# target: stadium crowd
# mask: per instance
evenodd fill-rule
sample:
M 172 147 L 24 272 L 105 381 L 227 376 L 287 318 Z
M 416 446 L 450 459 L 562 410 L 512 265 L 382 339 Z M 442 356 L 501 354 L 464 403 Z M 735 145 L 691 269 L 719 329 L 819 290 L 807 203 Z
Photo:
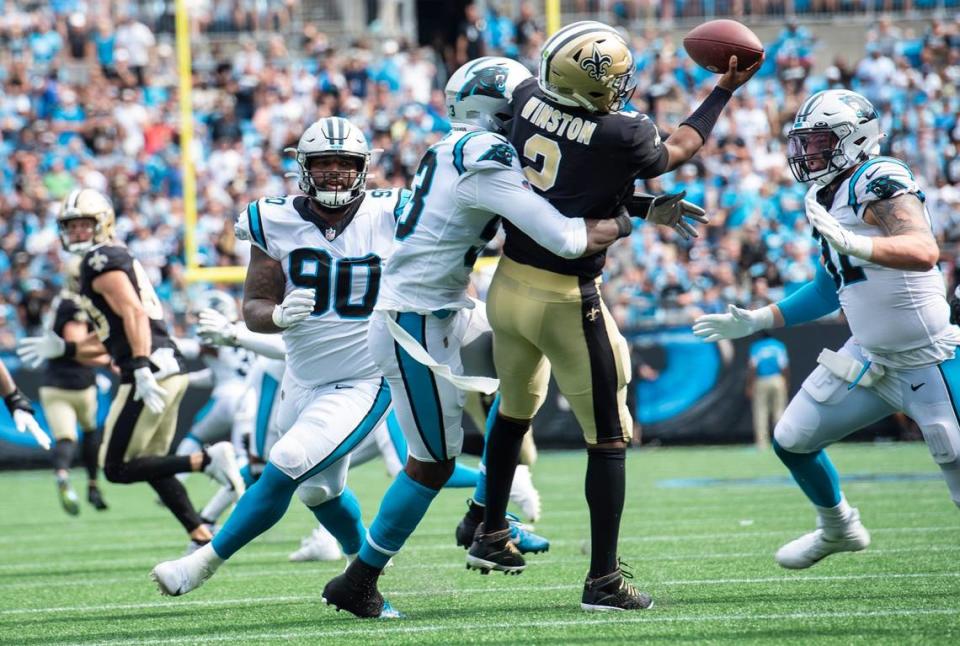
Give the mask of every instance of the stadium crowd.
M 942 267 L 955 284 L 960 257 L 960 17 L 952 21 L 933 20 L 923 33 L 904 33 L 886 17 L 871 27 L 862 61 L 817 61 L 818 42 L 808 29 L 790 20 L 776 41 L 767 43 L 767 62 L 743 92 L 734 97 L 698 160 L 647 186 L 653 192 L 686 190 L 688 199 L 706 207 L 712 221 L 691 244 L 676 238 L 673 232 L 644 225 L 610 251 L 605 294 L 622 328 L 687 322 L 700 312 L 719 312 L 730 302 L 757 306 L 789 292 L 814 276 L 816 254 L 802 210 L 804 188 L 793 180 L 785 159 L 784 133 L 805 95 L 830 87 L 850 87 L 869 96 L 883 116 L 883 152 L 905 159 L 920 176 L 944 251 Z M 88 186 L 111 194 L 117 211 L 119 232 L 149 273 L 182 334 L 190 289 L 184 281 L 183 210 L 176 61 L 162 14 L 139 15 L 122 6 L 112 13 L 78 12 L 91 2 L 49 2 L 49 11 L 4 14 L 0 28 L 0 252 L 0 349 L 13 347 L 18 337 L 35 333 L 60 283 L 61 254 L 55 216 L 60 201 L 73 187 Z M 243 13 L 260 2 L 199 2 L 198 15 L 210 16 L 203 29 L 251 29 L 263 18 L 278 28 L 257 38 L 242 36 L 236 50 L 201 49 L 195 58 L 193 100 L 200 265 L 245 264 L 231 227 L 234 214 L 255 197 L 296 192 L 295 181 L 284 177 L 296 164 L 282 149 L 295 144 L 305 125 L 320 117 L 340 114 L 362 127 L 378 150 L 369 187 L 408 185 L 423 150 L 447 131 L 442 89 L 449 70 L 478 55 L 503 52 L 534 68 L 545 31 L 527 3 L 515 17 L 469 8 L 455 45 L 440 51 L 389 39 L 338 45 L 308 22 L 295 34 L 289 18 L 297 2 L 280 3 L 284 16 Z M 652 30 L 633 34 L 638 86 L 632 107 L 650 114 L 662 129 L 677 124 L 713 85 L 715 77 L 687 59 L 677 38 Z M 113 16 L 89 23 L 89 15 Z

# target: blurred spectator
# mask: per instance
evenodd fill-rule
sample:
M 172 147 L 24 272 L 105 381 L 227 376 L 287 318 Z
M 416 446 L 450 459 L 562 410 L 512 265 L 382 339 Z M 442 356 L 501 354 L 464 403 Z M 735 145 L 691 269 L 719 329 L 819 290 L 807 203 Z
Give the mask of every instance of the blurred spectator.
M 768 331 L 763 331 L 758 334 L 759 338 L 751 343 L 749 351 L 749 368 L 747 373 L 746 396 L 751 401 L 755 439 L 755 445 L 758 450 L 767 450 L 770 445 L 770 422 L 781 419 L 786 406 L 789 383 L 789 362 L 785 345 L 780 341 L 772 337 Z

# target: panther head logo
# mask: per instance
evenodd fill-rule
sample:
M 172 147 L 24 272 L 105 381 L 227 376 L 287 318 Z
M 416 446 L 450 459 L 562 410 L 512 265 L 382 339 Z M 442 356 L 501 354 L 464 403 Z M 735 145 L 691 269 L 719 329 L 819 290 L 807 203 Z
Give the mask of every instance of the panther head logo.
M 597 47 L 596 43 L 594 43 L 591 55 L 580 60 L 580 67 L 585 70 L 592 79 L 599 81 L 603 78 L 612 62 L 612 58 L 608 55 L 601 53 Z
M 464 85 L 460 91 L 460 98 L 476 95 L 490 96 L 496 98 L 505 98 L 508 69 L 504 66 L 495 65 L 482 68 L 475 73 Z

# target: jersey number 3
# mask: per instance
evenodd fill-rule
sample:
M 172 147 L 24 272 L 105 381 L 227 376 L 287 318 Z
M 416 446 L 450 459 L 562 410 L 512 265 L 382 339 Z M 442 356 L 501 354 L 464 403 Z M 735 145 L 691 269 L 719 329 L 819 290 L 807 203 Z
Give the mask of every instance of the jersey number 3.
M 343 318 L 368 318 L 372 312 L 379 292 L 381 273 L 381 257 L 372 254 L 359 258 L 345 258 L 334 261 L 329 253 L 322 249 L 302 248 L 292 252 L 289 258 L 290 280 L 297 287 L 317 289 L 313 315 L 318 316 L 327 312 L 332 305 L 337 314 Z M 364 291 L 358 296 L 353 295 L 354 272 L 363 270 L 367 273 Z

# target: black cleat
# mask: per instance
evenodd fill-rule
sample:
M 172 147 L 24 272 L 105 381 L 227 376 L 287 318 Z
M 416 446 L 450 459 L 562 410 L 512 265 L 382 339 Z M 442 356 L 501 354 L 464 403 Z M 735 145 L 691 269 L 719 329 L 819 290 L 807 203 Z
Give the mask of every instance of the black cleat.
M 631 584 L 627 583 L 625 579 L 632 579 L 634 575 L 626 569 L 627 565 L 621 561 L 617 569 L 612 573 L 596 579 L 587 578 L 584 585 L 581 603 L 581 609 L 588 611 L 610 611 L 643 610 L 652 608 L 655 604 L 648 594 L 639 591 Z
M 466 557 L 466 568 L 479 570 L 483 574 L 488 574 L 492 570 L 501 571 L 507 574 L 520 574 L 526 567 L 524 559 L 517 547 L 511 540 L 511 527 L 486 534 L 482 522 L 478 527 L 475 537 Z
M 90 486 L 88 489 L 88 501 L 96 510 L 100 511 L 107 510 L 108 506 L 105 502 L 99 489 L 97 486 Z
M 483 520 L 484 510 L 482 506 L 476 504 L 472 499 L 468 499 L 468 510 L 457 526 L 455 533 L 456 542 L 458 546 L 468 549 L 472 545 L 477 528 Z
M 356 558 L 342 574 L 330 580 L 323 589 L 322 598 L 327 605 L 331 605 L 338 611 L 345 610 L 361 618 L 395 618 L 400 615 L 383 597 L 377 589 L 377 580 L 381 572 Z

